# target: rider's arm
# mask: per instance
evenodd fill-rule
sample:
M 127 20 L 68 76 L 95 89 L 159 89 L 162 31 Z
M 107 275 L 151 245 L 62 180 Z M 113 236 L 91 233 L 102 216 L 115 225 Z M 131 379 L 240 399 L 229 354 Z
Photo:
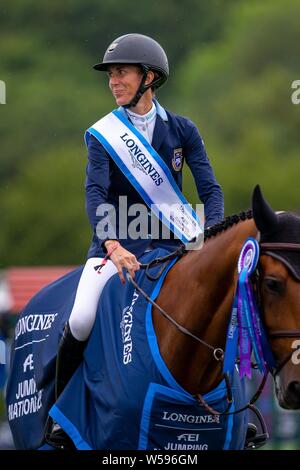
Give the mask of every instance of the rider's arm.
M 123 247 L 121 245 L 118 241 L 114 240 L 108 240 L 103 243 L 111 260 L 115 265 L 117 267 L 119 276 L 122 283 L 125 284 L 125 280 L 123 272 L 123 267 L 127 270 L 132 277 L 134 277 L 135 271 L 139 269 L 140 265 L 136 258 L 134 254 L 130 252 Z
M 199 197 L 204 204 L 205 218 L 205 227 L 211 226 L 221 221 L 224 216 L 224 201 L 223 192 L 219 184 L 216 179 L 208 157 L 205 148 L 203 141 L 195 125 L 191 121 L 187 121 L 186 131 L 187 135 L 185 147 L 185 159 L 192 172 L 197 188 Z
M 117 240 L 113 224 L 112 222 L 107 230 L 110 235 L 109 239 L 101 237 L 97 226 L 102 219 L 106 217 L 105 224 L 109 223 L 107 215 L 96 215 L 97 209 L 100 205 L 108 203 L 108 194 L 110 182 L 109 156 L 99 142 L 91 135 L 88 146 L 88 159 L 86 185 L 86 207 L 90 222 L 94 231 L 98 235 L 99 243 L 108 251 L 114 244 L 118 244 L 109 257 L 117 267 L 121 281 L 125 284 L 125 279 L 123 273 L 123 268 L 127 269 L 132 277 L 134 277 L 134 273 L 139 267 L 139 263 L 134 255 L 123 247 Z
M 102 206 L 104 209 L 104 204 L 108 204 L 108 195 L 110 183 L 110 157 L 100 143 L 91 135 L 88 146 L 88 162 L 86 172 L 86 182 L 85 186 L 86 194 L 86 210 L 93 230 L 97 235 L 101 246 L 108 237 L 101 233 L 101 231 L 97 230 L 97 226 L 101 220 L 105 217 L 105 224 L 107 224 L 107 231 L 109 234 L 109 238 L 116 239 L 115 229 L 114 224 L 109 221 L 107 214 L 105 216 L 102 210 L 102 215 L 97 214 L 97 209 Z M 108 224 L 110 225 L 108 230 Z

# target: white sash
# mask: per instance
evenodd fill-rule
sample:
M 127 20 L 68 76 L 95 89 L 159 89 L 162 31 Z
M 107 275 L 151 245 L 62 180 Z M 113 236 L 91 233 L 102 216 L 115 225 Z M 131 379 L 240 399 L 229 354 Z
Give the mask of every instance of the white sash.
M 185 243 L 203 234 L 203 228 L 201 228 L 199 218 L 178 187 L 167 165 L 140 132 L 117 110 L 115 110 L 98 121 L 86 131 L 85 137 L 87 142 L 91 134 L 100 142 L 135 188 L 155 215 Z

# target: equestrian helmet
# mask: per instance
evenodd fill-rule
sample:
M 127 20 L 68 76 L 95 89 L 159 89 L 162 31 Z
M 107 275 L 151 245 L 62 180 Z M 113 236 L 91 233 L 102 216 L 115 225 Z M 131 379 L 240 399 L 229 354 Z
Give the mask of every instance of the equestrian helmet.
M 140 65 L 144 72 L 151 70 L 155 71 L 158 75 L 151 84 L 152 89 L 156 89 L 162 86 L 166 81 L 169 75 L 169 68 L 167 55 L 164 50 L 157 41 L 145 35 L 134 33 L 130 33 L 117 38 L 110 44 L 105 53 L 102 62 L 94 65 L 93 68 L 100 71 L 107 71 L 109 65 L 116 64 L 133 64 Z

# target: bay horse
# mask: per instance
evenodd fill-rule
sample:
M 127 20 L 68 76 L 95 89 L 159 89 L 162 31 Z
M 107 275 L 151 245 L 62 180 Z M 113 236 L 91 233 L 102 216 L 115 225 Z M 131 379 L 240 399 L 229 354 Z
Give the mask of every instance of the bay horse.
M 221 223 L 205 231 L 205 243 L 201 249 L 184 253 L 166 274 L 157 298 L 152 298 L 153 308 L 150 312 L 159 353 L 172 381 L 176 381 L 179 390 L 188 403 L 191 397 L 202 397 L 217 388 L 223 382 L 222 359 L 238 276 L 237 269 L 238 258 L 246 239 L 252 237 L 258 241 L 260 248 L 259 262 L 253 280 L 260 309 L 261 319 L 276 362 L 271 372 L 275 380 L 276 392 L 280 406 L 290 409 L 300 409 L 300 369 L 294 355 L 297 351 L 294 341 L 300 338 L 300 217 L 288 212 L 275 213 L 264 198 L 258 185 L 253 191 L 252 210 L 228 217 Z M 19 350 L 12 354 L 12 371 L 8 386 L 8 396 L 22 395 L 23 386 L 14 377 L 19 364 L 28 366 L 37 355 L 36 364 L 46 356 L 42 350 L 33 350 L 44 343 L 49 358 L 40 369 L 48 372 L 48 378 L 42 378 L 39 383 L 31 382 L 32 395 L 43 392 L 50 402 L 45 406 L 40 395 L 39 421 L 24 422 L 21 430 L 23 418 L 15 419 L 13 408 L 8 397 L 8 413 L 11 417 L 10 425 L 15 439 L 21 448 L 36 448 L 38 443 L 42 444 L 41 430 L 37 435 L 35 447 L 28 446 L 23 428 L 30 425 L 42 427 L 51 404 L 54 400 L 54 386 L 49 378 L 54 375 L 56 351 L 49 355 L 53 344 L 58 344 L 59 335 L 51 339 L 51 325 L 59 325 L 60 335 L 66 318 L 62 318 L 59 324 L 52 313 L 47 342 L 31 333 L 33 339 L 25 344 L 27 351 L 15 341 L 12 349 Z M 90 386 L 105 381 L 105 375 L 102 370 L 96 370 L 94 362 L 88 364 L 85 357 L 85 365 L 79 367 L 83 371 L 77 386 L 82 390 L 82 378 L 91 373 Z M 122 442 L 119 448 L 117 442 L 114 447 L 78 447 L 72 435 L 73 427 L 68 425 L 71 430 L 69 434 L 78 448 L 143 449 L 143 435 L 139 443 L 128 443 L 120 430 L 116 432 L 116 440 Z M 101 343 L 106 339 L 95 325 L 87 347 L 92 358 L 97 357 Z M 130 393 L 119 394 L 113 387 L 103 409 L 108 409 L 111 397 L 128 405 Z M 57 307 L 57 285 L 51 295 L 43 293 L 40 298 L 46 297 L 48 312 Z M 136 367 L 140 374 L 146 373 L 149 358 L 143 350 Z M 129 415 L 125 420 L 141 422 L 141 414 L 135 410 L 133 401 Z M 76 387 L 66 399 L 67 404 L 73 401 L 76 409 Z M 181 434 L 177 439 L 195 439 L 196 434 Z M 110 338 L 110 342 L 125 342 L 118 331 L 119 339 Z M 89 389 L 81 403 L 87 403 L 91 396 Z M 118 406 L 110 411 L 112 415 L 120 417 Z M 138 297 L 132 286 L 132 306 Z M 29 310 L 36 309 L 40 301 L 39 297 Z M 120 313 L 124 328 L 124 313 L 128 312 L 128 307 Z M 87 414 L 95 415 L 92 402 Z M 61 416 L 57 410 L 52 416 L 55 420 Z M 60 287 L 62 292 L 67 292 L 63 280 Z M 64 402 L 64 394 L 68 392 L 68 387 L 57 403 Z M 111 361 L 116 360 L 104 350 L 103 355 L 108 355 Z M 103 306 L 97 318 L 104 316 Z M 112 317 L 109 313 L 105 321 L 109 323 Z M 25 355 L 21 358 L 16 358 L 19 351 Z M 79 368 L 71 381 L 75 383 Z M 137 388 L 143 393 L 142 386 L 138 383 Z M 216 423 L 208 417 L 200 418 Z M 126 381 L 116 376 L 119 383 Z M 101 401 L 101 397 L 97 396 L 95 402 Z M 79 280 L 80 272 L 74 280 Z M 180 446 L 176 449 L 190 448 Z
M 202 249 L 189 252 L 176 263 L 167 277 L 156 303 L 164 310 L 170 313 L 173 319 L 210 345 L 214 345 L 224 350 L 227 330 L 237 279 L 237 261 L 244 242 L 248 237 L 256 237 L 260 244 L 260 249 L 258 286 L 262 319 L 271 347 L 278 365 L 273 372 L 279 406 L 288 409 L 300 409 L 300 368 L 296 361 L 291 360 L 296 349 L 292 344 L 297 337 L 300 341 L 300 217 L 292 213 L 284 212 L 276 214 L 263 197 L 260 188 L 256 185 L 252 199 L 252 211 L 244 212 L 237 216 L 229 217 L 219 224 L 206 231 L 206 240 Z M 215 387 L 222 379 L 222 369 L 210 350 L 204 345 L 171 326 L 169 321 L 154 307 L 153 319 L 160 350 L 167 366 L 178 382 L 189 392 L 194 395 L 206 393 Z

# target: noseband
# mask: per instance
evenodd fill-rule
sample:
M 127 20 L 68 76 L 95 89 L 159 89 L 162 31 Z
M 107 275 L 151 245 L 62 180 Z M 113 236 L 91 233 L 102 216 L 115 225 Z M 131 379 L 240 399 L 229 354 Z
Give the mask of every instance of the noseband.
M 300 252 L 300 244 L 296 243 L 271 243 L 260 243 L 261 253 L 274 258 L 274 259 L 278 259 L 275 252 L 278 251 L 293 251 Z M 300 338 L 300 330 L 297 329 L 293 330 L 279 330 L 268 333 L 268 339 L 293 338 Z M 283 359 L 272 372 L 273 377 L 275 377 L 287 363 L 297 349 L 300 349 L 300 345 L 296 348 Z M 292 273 L 293 270 L 288 262 L 285 263 Z

